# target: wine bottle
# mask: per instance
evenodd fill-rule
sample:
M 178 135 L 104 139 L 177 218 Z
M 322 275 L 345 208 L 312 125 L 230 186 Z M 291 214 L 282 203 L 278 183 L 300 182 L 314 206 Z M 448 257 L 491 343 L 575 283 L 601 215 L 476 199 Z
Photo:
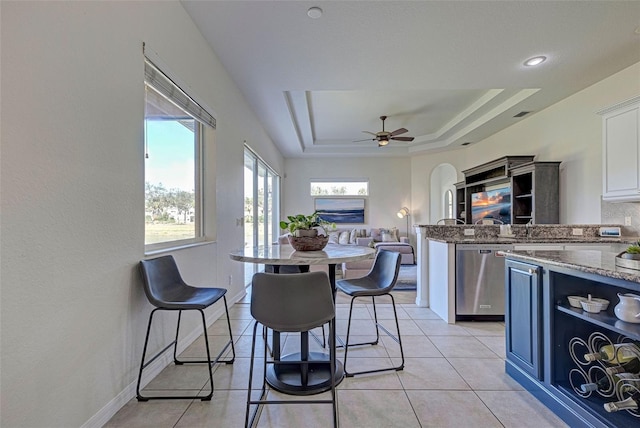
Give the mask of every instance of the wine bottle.
M 608 376 L 604 376 L 595 382 L 591 383 L 587 383 L 580 385 L 580 389 L 583 393 L 587 393 L 593 391 L 606 391 L 610 390 L 611 386 L 611 382 Z
M 625 373 L 636 373 L 640 372 L 640 358 L 634 358 L 629 361 L 621 364 L 612 366 L 605 369 L 608 374 Z
M 587 361 L 596 361 L 601 360 L 613 364 L 624 364 L 640 356 L 640 349 L 636 343 L 620 343 L 613 345 L 606 345 L 601 347 L 598 352 L 585 354 L 583 358 Z
M 616 380 L 616 388 L 620 393 L 624 392 L 628 392 L 632 393 L 635 392 L 640 391 L 640 377 L 638 374 L 628 373 L 620 373 L 613 375 Z
M 603 376 L 595 382 L 591 383 L 587 383 L 580 385 L 580 389 L 583 393 L 587 393 L 591 391 L 610 391 L 612 380 L 615 386 L 619 381 L 623 380 L 625 384 L 625 391 L 629 390 L 629 386 L 640 386 L 640 376 L 632 373 L 610 373 L 610 377 L 605 375 Z
M 604 404 L 604 409 L 608 412 L 616 412 L 622 410 L 636 410 L 639 408 L 640 400 L 640 392 L 636 392 L 631 396 L 624 400 L 615 402 L 609 402 Z

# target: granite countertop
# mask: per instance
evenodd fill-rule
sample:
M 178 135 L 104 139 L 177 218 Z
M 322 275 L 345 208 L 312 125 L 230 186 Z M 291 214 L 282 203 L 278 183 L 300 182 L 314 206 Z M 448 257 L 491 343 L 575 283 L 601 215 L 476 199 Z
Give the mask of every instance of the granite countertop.
M 477 244 L 541 244 L 545 243 L 572 244 L 626 244 L 638 242 L 639 237 L 627 235 L 619 236 L 601 236 L 603 229 L 617 229 L 620 233 L 623 227 L 619 225 L 587 224 L 552 224 L 548 225 L 511 225 L 512 235 L 508 236 L 501 235 L 500 225 L 453 225 L 449 226 L 437 225 L 415 225 L 427 239 L 440 242 L 458 244 L 468 243 Z M 470 229 L 474 232 L 473 236 L 464 234 Z
M 607 237 L 577 237 L 573 236 L 563 237 L 536 237 L 530 238 L 525 236 L 521 237 L 516 236 L 512 237 L 493 236 L 477 237 L 458 237 L 460 236 L 448 237 L 438 236 L 436 237 L 426 237 L 431 240 L 445 243 L 464 244 L 468 243 L 477 244 L 539 244 L 550 243 L 569 244 L 573 243 L 578 244 L 595 244 L 602 243 L 625 244 L 637 242 L 639 237 L 621 237 L 617 238 Z
M 502 252 L 506 258 L 522 261 L 561 267 L 604 276 L 614 278 L 640 283 L 640 270 L 629 269 L 615 266 L 615 258 L 618 253 L 594 250 L 585 250 L 573 251 L 569 250 L 567 251 L 510 251 Z

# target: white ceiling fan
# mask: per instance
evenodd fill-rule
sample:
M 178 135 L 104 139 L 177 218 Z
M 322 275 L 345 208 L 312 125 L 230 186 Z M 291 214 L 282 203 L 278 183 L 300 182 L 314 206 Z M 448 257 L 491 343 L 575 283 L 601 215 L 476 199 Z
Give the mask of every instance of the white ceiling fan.
M 405 128 L 400 128 L 396 130 L 391 132 L 385 131 L 384 126 L 385 121 L 387 118 L 387 116 L 380 116 L 382 123 L 382 131 L 376 133 L 368 131 L 362 131 L 372 135 L 376 138 L 370 138 L 361 140 L 357 140 L 353 142 L 372 141 L 378 141 L 378 147 L 382 147 L 388 145 L 391 140 L 401 141 L 405 141 L 410 142 L 414 140 L 414 137 L 398 137 L 397 135 L 403 134 L 409 131 Z

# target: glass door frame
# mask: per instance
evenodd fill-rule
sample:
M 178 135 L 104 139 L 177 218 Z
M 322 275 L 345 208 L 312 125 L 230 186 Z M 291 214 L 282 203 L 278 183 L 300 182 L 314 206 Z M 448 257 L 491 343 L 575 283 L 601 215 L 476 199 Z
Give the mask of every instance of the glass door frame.
M 265 246 L 277 242 L 279 228 L 280 198 L 280 189 L 281 181 L 279 175 L 250 148 L 245 145 L 244 158 L 245 175 L 244 196 L 245 206 L 243 235 L 245 240 L 244 245 L 250 247 Z M 256 264 L 245 263 L 245 284 L 248 285 L 254 273 L 263 270 L 264 266 Z M 246 184 L 251 179 L 251 185 Z M 259 194 L 262 189 L 262 195 Z M 249 226 L 251 230 L 247 230 Z

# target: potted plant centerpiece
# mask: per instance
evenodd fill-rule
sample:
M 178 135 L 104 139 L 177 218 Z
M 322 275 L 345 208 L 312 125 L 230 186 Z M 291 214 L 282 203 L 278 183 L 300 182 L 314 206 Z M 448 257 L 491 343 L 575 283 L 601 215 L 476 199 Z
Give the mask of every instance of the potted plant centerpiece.
M 328 237 L 327 230 L 335 229 L 335 224 L 324 220 L 318 216 L 317 211 L 310 215 L 299 214 L 294 216 L 287 216 L 288 221 L 280 221 L 280 228 L 287 230 L 292 234 L 288 236 L 289 243 L 298 251 L 315 251 L 320 250 L 325 247 L 328 242 Z M 319 235 L 318 231 L 319 227 L 323 229 L 324 234 Z
M 621 255 L 623 258 L 636 260 L 640 260 L 640 242 L 636 242 L 628 247 L 625 252 Z
M 616 266 L 627 268 L 631 269 L 640 270 L 640 241 L 639 241 L 629 246 L 625 251 L 624 251 L 617 255 L 615 261 Z

